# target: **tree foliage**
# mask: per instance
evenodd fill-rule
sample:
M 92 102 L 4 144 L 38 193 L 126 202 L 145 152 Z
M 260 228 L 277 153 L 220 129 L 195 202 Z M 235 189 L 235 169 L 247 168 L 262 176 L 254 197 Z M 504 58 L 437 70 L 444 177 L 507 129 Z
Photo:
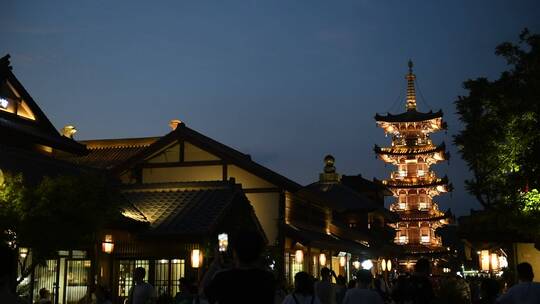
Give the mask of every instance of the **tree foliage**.
M 483 206 L 489 209 L 522 210 L 523 204 L 523 192 L 540 188 L 540 36 L 525 29 L 521 34 L 517 44 L 508 42 L 500 44 L 496 49 L 496 54 L 504 58 L 508 65 L 508 70 L 503 72 L 498 79 L 491 81 L 485 78 L 478 78 L 464 82 L 464 86 L 468 91 L 468 96 L 460 96 L 456 102 L 457 112 L 465 128 L 455 136 L 454 141 L 473 174 L 473 178 L 466 181 L 467 190 L 476 197 Z
M 88 249 L 95 240 L 95 233 L 105 226 L 109 220 L 119 217 L 119 212 L 117 194 L 110 185 L 102 176 L 83 174 L 79 176 L 60 176 L 51 178 L 45 177 L 37 186 L 27 186 L 21 175 L 6 175 L 4 183 L 0 187 L 0 233 L 3 241 L 14 246 L 30 247 L 32 254 L 32 264 L 25 267 L 22 279 L 32 271 L 34 267 L 45 259 L 55 255 L 58 250 L 73 249 Z

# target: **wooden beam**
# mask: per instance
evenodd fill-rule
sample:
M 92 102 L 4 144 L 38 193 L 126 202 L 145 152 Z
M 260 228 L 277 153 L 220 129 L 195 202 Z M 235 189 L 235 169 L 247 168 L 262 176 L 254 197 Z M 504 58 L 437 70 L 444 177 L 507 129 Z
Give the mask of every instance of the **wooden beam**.
M 184 167 L 207 166 L 220 166 L 225 164 L 225 162 L 221 160 L 210 160 L 206 161 L 193 161 L 175 162 L 153 163 L 145 163 L 141 165 L 141 167 L 146 168 L 163 168 L 180 167 Z
M 271 187 L 273 188 L 251 188 L 243 189 L 244 193 L 280 193 L 281 191 L 281 189 L 279 188 L 275 188 Z

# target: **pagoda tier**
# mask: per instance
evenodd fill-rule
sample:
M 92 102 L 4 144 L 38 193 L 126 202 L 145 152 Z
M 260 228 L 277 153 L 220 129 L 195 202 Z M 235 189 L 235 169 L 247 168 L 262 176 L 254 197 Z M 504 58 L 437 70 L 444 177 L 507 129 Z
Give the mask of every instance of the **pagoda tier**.
M 399 114 L 376 115 L 375 118 L 378 126 L 382 128 L 386 134 L 391 136 L 392 142 L 391 147 L 383 147 L 375 146 L 374 150 L 377 156 L 386 163 L 396 166 L 397 170 L 391 173 L 389 179 L 379 181 L 395 194 L 396 200 L 389 208 L 398 214 L 401 219 L 393 225 L 396 230 L 395 243 L 402 245 L 407 253 L 428 253 L 444 251 L 441 238 L 434 233 L 436 229 L 449 223 L 452 213 L 439 211 L 437 203 L 432 199 L 442 193 L 450 191 L 452 187 L 448 182 L 448 177 L 440 178 L 431 170 L 431 166 L 446 160 L 449 156 L 445 149 L 445 144 L 435 145 L 430 138 L 430 133 L 446 129 L 446 124 L 442 119 L 442 111 L 424 113 L 416 110 L 416 98 L 414 81 L 416 76 L 412 72 L 412 62 L 409 62 L 409 72 L 406 77 L 408 84 L 407 89 L 406 112 Z

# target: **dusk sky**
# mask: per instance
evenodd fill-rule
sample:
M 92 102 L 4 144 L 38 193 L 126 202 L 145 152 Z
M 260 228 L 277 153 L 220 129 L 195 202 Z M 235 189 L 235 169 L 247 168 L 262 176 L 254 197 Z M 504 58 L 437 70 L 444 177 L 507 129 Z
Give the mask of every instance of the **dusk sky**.
M 375 124 L 374 113 L 405 111 L 405 76 L 408 58 L 413 59 L 420 91 L 418 106 L 421 111 L 442 109 L 449 127 L 448 132 L 434 137 L 437 142 L 445 140 L 452 156 L 450 162 L 433 167 L 439 175 L 448 175 L 455 188 L 454 192 L 438 198 L 442 209 L 450 208 L 459 215 L 467 214 L 470 208 L 480 208 L 474 198 L 466 194 L 463 183 L 470 173 L 452 143 L 452 136 L 462 127 L 455 114 L 454 100 L 465 93 L 462 87 L 463 80 L 484 76 L 494 80 L 506 66 L 504 60 L 495 56 L 494 48 L 503 41 L 515 41 L 524 26 L 536 33 L 540 32 L 540 1 L 313 1 L 36 1 L 0 0 L 0 56 L 10 53 L 15 74 L 58 129 L 67 124 L 74 124 L 79 131 L 75 138 L 85 139 L 160 136 L 169 132 L 168 121 L 174 118 L 184 121 L 189 127 L 252 156 L 254 160 L 302 184 L 314 182 L 323 168 L 323 156 L 333 154 L 340 174 L 361 174 L 368 179 L 388 177 L 392 167 L 375 158 L 373 144 L 389 145 L 390 141 Z

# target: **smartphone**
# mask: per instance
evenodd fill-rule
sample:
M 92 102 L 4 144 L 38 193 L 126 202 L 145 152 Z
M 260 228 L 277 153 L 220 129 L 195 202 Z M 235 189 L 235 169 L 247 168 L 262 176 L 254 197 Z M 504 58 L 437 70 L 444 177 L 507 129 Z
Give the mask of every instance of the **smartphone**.
M 228 236 L 226 233 L 222 233 L 218 235 L 218 241 L 219 251 L 222 252 L 226 252 L 228 247 Z

